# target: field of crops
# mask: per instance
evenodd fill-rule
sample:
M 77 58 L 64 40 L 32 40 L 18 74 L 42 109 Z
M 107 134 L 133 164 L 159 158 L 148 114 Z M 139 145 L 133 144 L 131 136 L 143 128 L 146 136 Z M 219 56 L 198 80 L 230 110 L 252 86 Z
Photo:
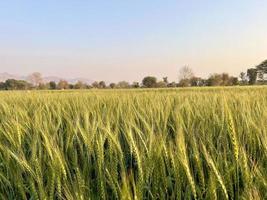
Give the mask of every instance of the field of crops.
M 0 199 L 65 199 L 69 200 L 98 199 L 260 199 L 267 199 L 267 87 L 238 87 L 233 88 L 172 89 L 166 90 L 98 90 L 76 91 L 62 91 L 0 92 Z

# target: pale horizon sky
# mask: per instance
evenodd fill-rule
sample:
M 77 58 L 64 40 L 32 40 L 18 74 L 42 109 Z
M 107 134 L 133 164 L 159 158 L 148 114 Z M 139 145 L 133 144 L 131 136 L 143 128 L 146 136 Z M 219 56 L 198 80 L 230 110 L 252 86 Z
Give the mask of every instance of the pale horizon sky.
M 23 75 L 38 71 L 45 76 L 57 76 L 65 78 L 85 77 L 94 80 L 117 81 L 123 80 L 130 81 L 141 81 L 144 76 L 151 75 L 161 78 L 168 75 L 170 81 L 177 80 L 179 68 L 188 64 L 194 71 L 196 75 L 206 77 L 212 73 L 226 72 L 237 76 L 241 72 L 260 63 L 267 58 L 267 1 L 255 0 L 226 0 L 222 1 L 206 0 L 152 0 L 142 1 L 118 0 L 100 1 L 68 0 L 51 0 L 41 1 L 28 0 L 22 1 L 18 0 L 0 1 L 0 73 L 7 72 L 12 74 Z

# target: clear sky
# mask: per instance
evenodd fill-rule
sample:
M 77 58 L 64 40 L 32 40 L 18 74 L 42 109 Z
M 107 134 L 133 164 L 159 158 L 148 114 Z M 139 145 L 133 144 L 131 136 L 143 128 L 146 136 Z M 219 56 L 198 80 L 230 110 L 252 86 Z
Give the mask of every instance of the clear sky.
M 7 72 L 15 74 L 24 75 L 37 71 L 45 75 L 54 75 L 68 78 L 84 77 L 96 80 L 117 81 L 121 80 L 134 81 L 139 81 L 146 75 L 154 75 L 158 77 L 168 76 L 170 80 L 177 80 L 179 68 L 187 64 L 194 70 L 196 75 L 205 76 L 215 72 L 227 72 L 237 76 L 239 72 L 257 64 L 267 58 L 267 0 L 147 0 L 36 0 L 1 0 L 0 5 L 0 72 Z

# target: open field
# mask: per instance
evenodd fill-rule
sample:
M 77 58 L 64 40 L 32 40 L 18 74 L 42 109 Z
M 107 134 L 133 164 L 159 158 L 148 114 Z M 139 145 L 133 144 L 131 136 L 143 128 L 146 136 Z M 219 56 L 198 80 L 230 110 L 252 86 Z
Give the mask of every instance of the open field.
M 102 90 L 72 91 L 0 92 L 0 199 L 101 199 L 263 199 L 267 199 L 267 87 L 239 87 L 235 88 L 219 88 L 152 90 Z

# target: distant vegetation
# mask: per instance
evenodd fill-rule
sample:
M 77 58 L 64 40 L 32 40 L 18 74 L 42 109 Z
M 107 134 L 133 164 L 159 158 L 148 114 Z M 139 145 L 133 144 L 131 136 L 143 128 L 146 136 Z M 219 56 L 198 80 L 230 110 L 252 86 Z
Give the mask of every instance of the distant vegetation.
M 37 72 L 32 74 L 28 76 L 27 81 L 21 80 L 9 79 L 4 82 L 0 82 L 0 90 L 19 90 L 42 89 L 50 90 L 77 89 L 86 89 L 97 88 L 102 89 L 109 88 L 113 89 L 118 88 L 155 88 L 178 87 L 191 87 L 214 86 L 225 86 L 248 85 L 253 85 L 257 84 L 260 85 L 267 84 L 267 60 L 253 68 L 249 68 L 246 72 L 241 72 L 239 77 L 230 76 L 228 73 L 216 74 L 218 73 L 212 74 L 206 79 L 199 77 L 195 76 L 191 68 L 186 66 L 180 69 L 178 76 L 178 82 L 169 82 L 167 77 L 163 77 L 162 80 L 157 80 L 157 78 L 152 76 L 148 76 L 143 79 L 141 83 L 137 82 L 130 83 L 126 81 L 121 81 L 117 83 L 111 83 L 107 85 L 104 81 L 97 82 L 96 81 L 89 85 L 81 81 L 79 81 L 74 84 L 70 84 L 65 80 L 61 80 L 58 82 L 50 81 L 52 82 L 45 82 L 43 79 L 41 74 Z

